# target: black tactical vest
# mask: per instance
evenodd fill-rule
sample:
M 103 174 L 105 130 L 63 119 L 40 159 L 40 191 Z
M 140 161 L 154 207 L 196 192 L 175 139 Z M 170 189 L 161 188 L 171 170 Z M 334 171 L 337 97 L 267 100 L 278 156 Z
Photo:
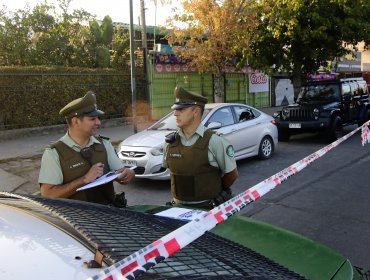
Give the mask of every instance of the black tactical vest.
M 192 146 L 183 146 L 178 135 L 173 143 L 169 144 L 166 159 L 167 164 L 170 170 L 171 176 L 171 191 L 174 198 L 184 201 L 199 201 L 213 199 L 222 191 L 222 183 L 219 169 L 209 164 L 208 155 L 208 145 L 213 132 L 210 130 L 206 130 L 203 136 L 198 139 Z
M 55 143 L 51 146 L 55 148 L 58 153 L 64 180 L 62 184 L 68 183 L 86 174 L 92 165 L 99 162 L 104 163 L 104 174 L 110 171 L 109 169 L 107 153 L 101 139 L 97 138 L 102 143 L 95 143 L 91 146 L 91 166 L 88 160 L 83 157 L 80 153 L 74 150 L 61 141 Z M 77 192 L 68 198 L 79 200 L 103 204 L 111 204 L 114 199 L 114 194 L 113 181 L 106 184 Z

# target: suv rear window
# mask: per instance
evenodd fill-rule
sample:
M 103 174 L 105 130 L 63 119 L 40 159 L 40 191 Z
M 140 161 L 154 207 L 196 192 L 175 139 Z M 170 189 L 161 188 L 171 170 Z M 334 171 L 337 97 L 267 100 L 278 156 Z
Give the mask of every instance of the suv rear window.
M 360 81 L 358 82 L 359 86 L 359 91 L 360 95 L 366 95 L 364 96 L 368 95 L 368 84 L 367 86 L 366 81 Z
M 349 84 L 347 83 L 343 84 L 342 85 L 342 93 L 344 97 L 349 97 L 351 94 L 351 89 Z

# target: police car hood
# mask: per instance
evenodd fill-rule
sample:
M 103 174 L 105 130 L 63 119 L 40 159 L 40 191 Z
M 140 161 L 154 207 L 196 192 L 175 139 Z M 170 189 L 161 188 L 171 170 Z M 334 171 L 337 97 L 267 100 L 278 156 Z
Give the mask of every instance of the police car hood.
M 174 131 L 175 130 L 171 130 L 147 129 L 131 136 L 125 139 L 122 143 L 122 145 L 128 146 L 147 147 L 160 147 L 164 145 L 166 135 Z
M 28 279 L 38 279 L 83 280 L 98 274 L 101 269 L 87 269 L 83 263 L 94 259 L 94 253 L 101 250 L 104 257 L 103 269 L 114 264 L 135 252 L 144 249 L 155 240 L 160 240 L 170 232 L 182 233 L 187 221 L 183 221 L 184 215 L 179 216 L 178 209 L 147 205 L 135 206 L 125 209 L 68 199 L 52 199 L 44 197 L 0 192 L 0 243 L 3 253 L 0 257 L 1 263 L 0 278 L 9 280 Z M 148 279 L 194 279 L 194 274 L 199 279 L 248 279 L 244 276 L 256 275 L 259 279 L 289 280 L 316 279 L 354 279 L 351 264 L 342 256 L 328 248 L 289 231 L 272 226 L 253 219 L 235 215 L 184 248 L 156 267 L 143 278 Z M 169 218 L 167 210 L 175 210 L 176 214 Z

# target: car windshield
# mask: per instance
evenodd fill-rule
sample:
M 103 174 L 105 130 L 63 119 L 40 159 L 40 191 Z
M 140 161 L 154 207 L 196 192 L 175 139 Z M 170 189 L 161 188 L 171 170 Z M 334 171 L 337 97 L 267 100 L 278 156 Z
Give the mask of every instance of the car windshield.
M 334 101 L 340 99 L 339 89 L 339 85 L 337 84 L 316 84 L 314 85 L 310 85 L 302 86 L 298 97 L 297 102 L 320 101 Z
M 176 123 L 176 119 L 173 113 L 173 112 L 169 114 L 162 119 L 157 122 L 152 126 L 148 129 L 157 130 L 176 130 L 177 128 Z
M 154 130 L 176 130 L 177 128 L 176 123 L 176 119 L 173 113 L 173 112 L 169 114 L 149 128 L 149 129 Z M 203 119 L 208 115 L 211 110 L 212 109 L 205 109 L 203 114 L 202 119 Z

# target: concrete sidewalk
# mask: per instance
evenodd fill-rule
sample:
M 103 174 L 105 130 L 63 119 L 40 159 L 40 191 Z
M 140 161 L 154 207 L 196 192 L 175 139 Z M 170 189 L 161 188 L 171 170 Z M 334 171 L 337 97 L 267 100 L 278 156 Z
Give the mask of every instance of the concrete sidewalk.
M 66 130 L 66 125 L 60 126 L 31 129 L 23 129 L 11 132 L 13 136 L 7 135 L 0 135 L 0 191 L 16 192 L 23 193 L 38 193 L 37 179 L 40 165 L 40 160 L 45 147 L 65 134 Z M 118 121 L 110 122 L 102 123 L 102 127 L 99 130 L 99 134 L 110 138 L 111 142 L 115 147 L 124 139 L 134 134 L 134 125 Z M 281 107 L 272 107 L 268 108 L 261 108 L 260 110 L 270 115 L 279 110 Z M 146 129 L 151 123 L 142 122 L 137 124 L 137 132 Z

